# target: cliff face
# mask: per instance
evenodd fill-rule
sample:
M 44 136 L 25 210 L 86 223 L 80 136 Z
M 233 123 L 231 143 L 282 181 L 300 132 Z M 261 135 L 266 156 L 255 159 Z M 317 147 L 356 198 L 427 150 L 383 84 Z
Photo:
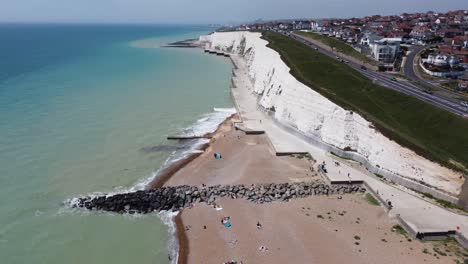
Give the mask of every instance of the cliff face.
M 274 117 L 280 122 L 295 128 L 304 134 L 317 138 L 326 143 L 342 149 L 349 148 L 357 152 L 368 159 L 372 164 L 387 170 L 418 181 L 423 181 L 428 184 L 455 195 L 459 193 L 463 182 L 458 173 L 443 167 L 424 158 L 390 140 L 374 129 L 372 124 L 357 114 L 344 109 L 298 81 L 289 73 L 290 69 L 281 59 L 279 54 L 266 46 L 267 42 L 261 38 L 261 34 L 248 32 L 228 32 L 226 33 L 216 33 L 204 38 L 210 43 L 211 48 L 243 56 L 247 62 L 249 69 L 249 76 L 253 83 L 254 89 L 260 98 L 259 103 L 264 108 L 274 110 Z

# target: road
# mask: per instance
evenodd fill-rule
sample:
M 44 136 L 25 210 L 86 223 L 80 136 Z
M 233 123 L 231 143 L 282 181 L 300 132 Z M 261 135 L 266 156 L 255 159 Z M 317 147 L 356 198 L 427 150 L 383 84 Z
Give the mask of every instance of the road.
M 406 61 L 404 65 L 404 73 L 406 77 L 413 81 L 417 83 L 421 83 L 435 90 L 437 90 L 444 94 L 448 97 L 453 96 L 457 97 L 461 97 L 465 96 L 452 91 L 447 90 L 421 77 L 419 73 L 415 71 L 415 67 L 419 67 L 417 63 L 416 56 L 419 52 L 426 48 L 428 46 L 414 46 L 409 50 L 411 51 L 407 57 Z
M 458 101 L 440 94 L 431 94 L 424 92 L 424 88 L 419 87 L 405 80 L 396 81 L 393 77 L 383 73 L 361 68 L 361 65 L 350 62 L 347 62 L 348 65 L 370 79 L 379 84 L 390 89 L 415 97 L 421 100 L 461 116 L 468 117 L 468 108 L 462 106 Z M 315 45 L 303 37 L 299 35 L 292 33 L 289 35 L 286 33 L 282 33 L 283 35 L 299 41 L 316 50 L 334 59 L 341 60 L 336 54 Z
M 404 74 L 410 79 L 414 81 L 420 81 L 420 79 L 418 75 L 416 74 L 413 65 L 414 67 L 415 59 L 416 55 L 421 51 L 427 47 L 425 46 L 413 46 L 410 51 L 409 55 L 407 57 L 404 67 Z

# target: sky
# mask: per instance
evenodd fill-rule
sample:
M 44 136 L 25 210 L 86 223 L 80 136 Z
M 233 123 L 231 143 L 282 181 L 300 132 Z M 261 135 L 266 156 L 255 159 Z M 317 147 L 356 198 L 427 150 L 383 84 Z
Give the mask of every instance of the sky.
M 468 0 L 0 0 L 0 22 L 55 22 L 78 23 L 148 23 L 181 24 L 230 23 L 248 22 L 258 19 L 267 20 L 289 18 L 303 18 L 358 17 L 377 14 L 386 15 L 407 12 L 435 11 L 440 12 L 451 10 L 468 8 Z

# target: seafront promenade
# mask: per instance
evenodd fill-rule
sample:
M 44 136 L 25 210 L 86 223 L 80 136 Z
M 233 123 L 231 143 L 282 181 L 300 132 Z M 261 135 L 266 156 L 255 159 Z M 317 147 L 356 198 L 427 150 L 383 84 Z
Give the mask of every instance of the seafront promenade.
M 396 218 L 413 237 L 422 235 L 427 239 L 437 239 L 452 234 L 464 247 L 468 249 L 468 216 L 455 213 L 445 209 L 428 200 L 424 199 L 417 193 L 400 186 L 385 182 L 368 171 L 357 162 L 340 158 L 317 146 L 312 142 L 294 135 L 267 115 L 265 111 L 258 106 L 257 97 L 253 90 L 253 86 L 248 74 L 248 68 L 243 58 L 237 55 L 230 55 L 235 67 L 233 81 L 234 86 L 231 90 L 241 122 L 236 124 L 238 128 L 255 131 L 265 132 L 277 155 L 283 153 L 301 153 L 308 152 L 319 163 L 326 163 L 327 173 L 321 174 L 331 183 L 347 181 L 356 182 L 363 182 L 380 201 L 386 207 L 389 217 Z M 388 209 L 388 201 L 391 202 L 392 207 Z

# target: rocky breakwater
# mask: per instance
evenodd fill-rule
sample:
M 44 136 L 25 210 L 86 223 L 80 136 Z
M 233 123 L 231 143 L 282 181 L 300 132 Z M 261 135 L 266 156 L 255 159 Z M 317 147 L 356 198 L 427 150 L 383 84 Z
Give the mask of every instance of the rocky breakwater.
M 217 198 L 224 197 L 229 197 L 233 199 L 244 199 L 256 203 L 267 203 L 277 201 L 286 202 L 291 199 L 308 197 L 314 195 L 338 195 L 348 193 L 366 192 L 364 188 L 358 185 L 330 186 L 320 182 L 303 182 L 301 183 L 267 184 L 260 184 L 248 186 L 242 185 L 219 185 L 207 187 L 187 186 L 164 187 L 155 189 L 121 194 L 117 194 L 110 196 L 88 197 L 75 198 L 72 203 L 74 207 L 79 207 L 91 210 L 99 210 L 116 212 L 121 213 L 148 213 L 162 211 L 177 211 L 185 207 L 188 207 L 195 203 L 204 203 L 215 206 Z

